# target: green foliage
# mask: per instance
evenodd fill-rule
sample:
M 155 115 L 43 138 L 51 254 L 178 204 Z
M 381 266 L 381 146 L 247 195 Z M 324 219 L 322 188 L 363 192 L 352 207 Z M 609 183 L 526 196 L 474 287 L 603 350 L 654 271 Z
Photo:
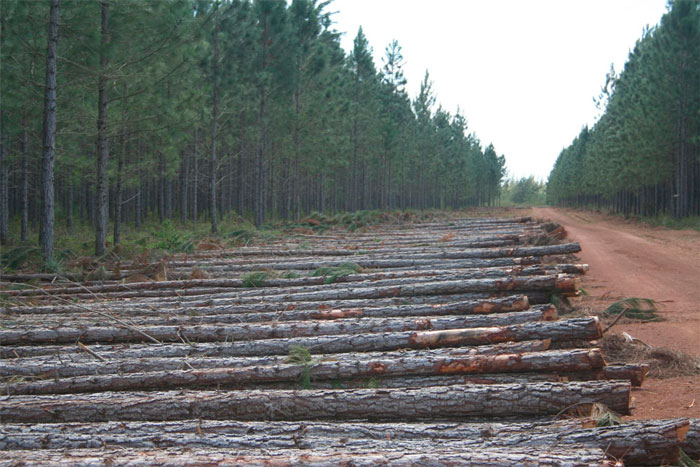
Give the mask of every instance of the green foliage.
M 0 249 L 0 264 L 4 270 L 15 270 L 22 267 L 31 260 L 35 260 L 40 253 L 40 251 L 38 247 L 24 245 L 8 249 L 7 247 Z
M 352 274 L 360 273 L 362 269 L 359 265 L 352 263 L 344 263 L 340 265 L 332 267 L 322 267 L 315 270 L 311 275 L 314 277 L 326 276 L 325 283 L 327 284 L 331 284 L 336 282 L 338 278 L 345 277 Z
M 655 227 L 663 226 L 664 227 L 675 230 L 681 230 L 690 229 L 700 231 L 700 216 L 690 216 L 678 219 L 675 219 L 671 216 L 665 215 L 667 216 L 657 216 L 641 217 L 640 220 L 645 223 Z
M 621 425 L 622 421 L 620 417 L 612 412 L 608 411 L 605 411 L 599 415 L 596 419 L 596 427 L 607 427 Z
M 318 362 L 318 360 L 313 360 L 310 351 L 304 347 L 295 345 L 290 346 L 289 356 L 285 359 L 285 363 L 303 365 L 302 376 L 301 374 L 300 384 L 303 389 L 311 389 L 310 368 Z
M 177 230 L 176 230 L 171 220 L 165 220 L 160 229 L 152 231 L 153 242 L 149 246 L 154 249 L 164 250 L 170 252 L 190 252 L 194 251 L 194 241 L 182 232 Z
M 56 241 L 77 254 L 96 244 L 86 233 L 93 229 L 97 202 L 94 145 L 97 134 L 97 77 L 106 77 L 106 138 L 111 142 L 106 173 L 111 202 L 121 208 L 119 241 L 124 251 L 154 249 L 170 252 L 189 252 L 207 227 L 203 221 L 222 219 L 219 228 L 235 246 L 272 240 L 280 234 L 269 223 L 274 219 L 296 219 L 296 226 L 318 233 L 334 227 L 360 230 L 385 220 L 383 211 L 401 206 L 421 210 L 492 204 L 498 196 L 504 172 L 504 157 L 468 130 L 466 115 L 446 111 L 437 103 L 438 86 L 426 71 L 420 94 L 413 100 L 407 95 L 402 47 L 395 41 L 388 45 L 381 67 L 374 63 L 372 48 L 362 30 L 358 31 L 350 54 L 343 51 L 339 33 L 333 29 L 331 2 L 310 0 L 274 1 L 165 0 L 161 1 L 124 0 L 109 3 L 109 43 L 103 43 L 100 31 L 100 2 L 62 0 L 59 30 L 61 59 L 57 68 L 56 209 Z M 41 146 L 43 89 L 25 83 L 41 83 L 45 51 L 48 2 L 0 1 L 7 34 L 0 54 L 3 107 L 0 137 L 8 142 L 9 190 L 21 190 L 25 134 L 27 167 L 36 167 Z M 18 225 L 22 206 L 15 202 L 0 208 Z M 30 193 L 39 192 L 39 182 L 28 170 Z M 26 212 L 38 209 L 39 202 L 31 198 Z M 11 237 L 18 237 L 19 229 L 12 229 Z
M 542 205 L 546 203 L 545 193 L 546 183 L 537 182 L 533 176 L 526 178 L 522 178 L 518 180 L 509 180 L 502 186 L 502 205 L 506 206 L 515 205 Z
M 631 297 L 615 302 L 609 306 L 604 310 L 603 314 L 609 316 L 616 316 L 624 313 L 624 316 L 634 319 L 645 321 L 659 321 L 658 310 L 656 306 L 656 302 L 652 299 Z
M 252 288 L 261 287 L 268 278 L 269 280 L 270 274 L 267 272 L 261 271 L 254 272 L 248 273 L 242 276 L 243 283 L 243 287 Z
M 379 380 L 378 380 L 375 378 L 370 378 L 365 385 L 366 388 L 377 389 L 381 387 Z
M 698 467 L 699 464 L 689 456 L 681 449 L 679 451 L 679 465 L 682 467 Z
M 547 187 L 548 203 L 579 207 L 608 208 L 617 213 L 647 217 L 669 216 L 675 219 L 700 216 L 700 192 L 696 188 L 700 182 L 700 142 L 697 129 L 700 125 L 700 53 L 700 11 L 697 0 L 677 0 L 668 2 L 668 10 L 657 27 L 646 30 L 634 46 L 623 69 L 619 74 L 611 67 L 597 101 L 602 114 L 592 128 L 584 127 L 576 138 L 559 155 L 550 174 Z

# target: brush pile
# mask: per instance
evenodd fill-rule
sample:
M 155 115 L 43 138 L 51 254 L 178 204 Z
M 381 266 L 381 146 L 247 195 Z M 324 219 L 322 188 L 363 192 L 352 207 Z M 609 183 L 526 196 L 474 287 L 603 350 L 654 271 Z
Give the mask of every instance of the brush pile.
M 631 386 L 641 386 L 648 369 L 644 364 L 607 364 L 595 342 L 603 336 L 597 317 L 559 320 L 553 299 L 578 295 L 578 278 L 588 267 L 574 262 L 577 243 L 562 243 L 563 229 L 540 224 L 529 218 L 508 219 L 467 219 L 451 222 L 379 226 L 361 233 L 301 234 L 264 245 L 229 250 L 205 247 L 191 254 L 148 265 L 162 280 L 129 281 L 144 270 L 144 264 L 113 266 L 104 280 L 78 283 L 56 281 L 41 287 L 5 292 L 16 306 L 2 309 L 0 333 L 0 465 L 95 464 L 340 464 L 540 464 L 600 465 L 620 458 L 627 464 L 677 463 L 685 436 L 697 441 L 697 422 L 682 420 L 617 423 L 610 413 L 627 414 L 631 411 Z M 613 420 L 610 426 L 598 426 L 601 419 Z

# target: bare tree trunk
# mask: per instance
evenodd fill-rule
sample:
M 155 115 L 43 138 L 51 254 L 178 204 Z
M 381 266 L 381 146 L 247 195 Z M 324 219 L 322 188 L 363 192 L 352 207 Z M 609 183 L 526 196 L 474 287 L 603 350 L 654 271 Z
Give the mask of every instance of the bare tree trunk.
M 240 110 L 238 121 L 238 144 L 237 167 L 237 213 L 242 216 L 244 212 L 244 201 L 243 197 L 244 193 L 243 160 L 244 148 L 244 113 Z
M 22 207 L 21 230 L 20 238 L 22 242 L 26 242 L 28 239 L 28 226 L 29 206 L 28 189 L 29 179 L 28 154 L 29 150 L 28 131 L 27 127 L 28 123 L 26 114 L 25 113 L 22 123 L 23 132 L 22 145 Z
M 9 206 L 7 201 L 8 185 L 6 153 L 5 125 L 4 114 L 4 103 L 0 105 L 0 244 L 7 244 L 9 233 L 9 219 L 8 212 Z M 6 21 L 5 14 L 0 14 L 0 50 L 2 50 L 5 41 L 6 29 Z M 47 69 L 49 57 L 47 51 Z M 3 95 L 0 90 L 0 97 Z
M 42 160 L 42 211 L 40 229 L 40 241 L 43 260 L 45 264 L 53 260 L 54 214 L 54 172 L 55 150 L 56 120 L 56 79 L 59 12 L 59 0 L 51 0 L 47 53 L 45 91 L 44 102 L 44 127 L 43 134 L 44 138 Z
M 181 155 L 182 164 L 181 162 L 180 183 L 180 220 L 183 226 L 185 226 L 187 221 L 187 212 L 188 190 L 188 172 L 189 166 L 188 159 L 183 151 Z
M 120 232 L 122 212 L 123 184 L 122 180 L 123 162 L 125 156 L 126 136 L 127 95 L 128 93 L 128 87 L 126 83 L 124 83 L 123 88 L 124 99 L 122 113 L 122 124 L 119 144 L 120 146 L 118 156 L 117 179 L 117 184 L 115 206 L 114 226 L 113 237 L 113 242 L 116 247 L 120 242 Z
M 107 82 L 106 69 L 108 65 L 107 48 L 110 41 L 108 20 L 109 4 L 106 0 L 101 0 L 101 30 L 100 75 L 98 81 L 98 108 L 97 131 L 97 206 L 95 256 L 103 256 L 105 252 L 105 247 L 108 217 L 108 189 L 107 168 L 109 153 L 107 129 Z
M 192 189 L 193 193 L 192 212 L 192 216 L 193 226 L 196 228 L 198 217 L 198 142 L 198 130 L 195 126 L 194 133 L 193 163 L 193 180 Z
M 72 180 L 68 179 L 68 183 L 67 210 L 66 225 L 69 233 L 71 234 L 73 233 L 74 223 L 73 204 L 74 206 L 74 189 Z
M 219 45 L 218 38 L 219 26 L 218 19 L 215 20 L 213 51 L 213 96 L 211 146 L 210 165 L 210 204 L 209 208 L 211 220 L 211 232 L 215 234 L 218 230 L 217 223 L 216 192 L 216 177 L 217 173 L 216 160 L 216 143 L 218 119 L 218 75 Z

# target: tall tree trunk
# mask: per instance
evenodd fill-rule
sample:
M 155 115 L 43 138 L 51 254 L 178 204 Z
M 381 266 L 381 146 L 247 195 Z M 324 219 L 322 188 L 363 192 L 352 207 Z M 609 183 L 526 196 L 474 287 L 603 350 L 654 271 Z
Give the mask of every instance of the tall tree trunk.
M 67 185 L 67 191 L 68 189 L 67 198 L 67 207 L 66 226 L 70 234 L 74 233 L 73 232 L 74 224 L 74 215 L 73 211 L 74 199 L 74 189 L 72 180 L 69 179 Z
M 244 188 L 243 165 L 244 143 L 244 111 L 239 111 L 238 128 L 238 144 L 237 167 L 237 210 L 238 214 L 242 216 L 244 212 Z
M 255 224 L 258 228 L 264 221 L 265 202 L 264 183 L 264 165 L 267 135 L 265 118 L 266 104 L 266 93 L 264 78 L 261 79 L 259 94 L 258 124 L 259 130 L 259 137 L 256 158 L 255 176 L 256 180 L 255 197 Z M 267 66 L 267 45 L 268 43 L 267 18 L 264 18 L 262 41 L 262 71 L 266 70 Z
M 128 87 L 125 82 L 123 86 L 124 100 L 122 114 L 121 131 L 119 144 L 120 146 L 118 156 L 117 179 L 117 184 L 115 200 L 115 212 L 114 221 L 113 242 L 116 247 L 120 242 L 120 232 L 122 213 L 123 183 L 122 179 L 123 177 L 123 161 L 125 156 L 126 136 L 127 95 L 128 91 Z
M 209 208 L 211 221 L 211 232 L 215 234 L 218 230 L 217 223 L 216 194 L 216 143 L 218 119 L 218 72 L 219 50 L 219 43 L 218 38 L 219 26 L 218 19 L 215 20 L 213 51 L 213 80 L 212 126 L 211 137 L 210 174 L 210 204 Z
M 7 201 L 8 185 L 6 153 L 5 125 L 4 114 L 4 101 L 0 106 L 0 244 L 7 244 L 9 233 L 9 219 L 8 212 L 9 206 Z M 6 31 L 6 21 L 5 14 L 0 13 L 0 51 L 4 46 Z M 47 72 L 48 70 L 48 64 L 50 48 L 47 54 Z M 55 68 L 55 52 L 54 55 L 54 70 Z M 49 30 L 49 35 L 51 34 L 51 30 Z M 59 11 L 57 6 L 56 12 Z M 2 93 L 0 90 L 0 97 Z
M 95 256 L 103 256 L 105 252 L 105 247 L 108 218 L 108 189 L 107 168 L 109 152 L 107 129 L 107 112 L 108 108 L 107 97 L 107 68 L 108 64 L 107 47 L 110 41 L 108 20 L 109 4 L 107 0 L 102 0 L 100 4 L 101 8 L 101 39 L 100 62 L 100 75 L 98 81 L 98 108 L 97 131 L 97 204 Z
M 47 53 L 44 104 L 43 148 L 42 161 L 42 194 L 41 198 L 42 202 L 40 230 L 40 240 L 42 259 L 45 264 L 53 260 L 54 214 L 54 172 L 55 150 L 56 120 L 56 79 L 59 9 L 59 0 L 51 0 Z
M 27 242 L 28 240 L 29 199 L 28 195 L 29 173 L 29 168 L 28 155 L 29 149 L 27 113 L 24 114 L 22 122 L 23 135 L 22 142 L 22 206 L 21 229 L 20 237 L 22 242 Z
M 188 170 L 189 166 L 188 159 L 183 151 L 181 154 L 182 165 L 181 163 L 180 197 L 180 220 L 184 227 L 187 221 L 188 181 Z

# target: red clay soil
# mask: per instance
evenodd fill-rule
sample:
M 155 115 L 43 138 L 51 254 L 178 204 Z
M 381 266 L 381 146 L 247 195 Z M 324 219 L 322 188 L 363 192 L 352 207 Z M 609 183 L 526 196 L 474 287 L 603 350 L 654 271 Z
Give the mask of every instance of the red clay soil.
M 664 321 L 643 323 L 621 320 L 610 332 L 620 333 L 624 331 L 654 347 L 665 347 L 700 357 L 700 232 L 689 230 L 676 231 L 664 228 L 655 228 L 638 223 L 596 213 L 555 208 L 532 208 L 532 216 L 549 219 L 564 226 L 570 240 L 577 241 L 582 245 L 581 262 L 590 264 L 590 270 L 582 280 L 582 287 L 588 292 L 587 303 L 602 309 L 612 302 L 629 297 L 651 298 L 656 301 Z M 632 418 L 700 417 L 700 375 L 661 379 L 648 378 L 642 388 L 633 392 L 635 409 Z

